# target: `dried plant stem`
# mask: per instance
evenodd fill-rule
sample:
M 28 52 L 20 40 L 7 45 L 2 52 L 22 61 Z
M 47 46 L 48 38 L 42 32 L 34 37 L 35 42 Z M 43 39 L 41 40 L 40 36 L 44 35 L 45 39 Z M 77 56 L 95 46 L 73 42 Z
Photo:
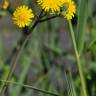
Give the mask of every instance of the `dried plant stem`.
M 6 81 L 10 80 L 11 80 L 11 78 L 14 72 L 19 59 L 24 48 L 30 38 L 31 38 L 32 34 L 32 33 L 34 29 L 37 25 L 39 21 L 39 17 L 34 23 L 31 29 L 27 30 L 29 31 L 30 31 L 30 32 L 25 39 L 22 44 L 21 47 L 16 56 L 16 58 L 14 62 L 15 63 L 11 65 L 8 75 Z M 0 96 L 2 96 L 4 93 L 7 87 L 7 83 L 5 82 L 3 86 L 2 87 L 1 91 L 0 92 Z M 41 11 L 41 13 L 42 13 L 42 12 Z M 40 15 L 41 17 L 41 14 Z
M 12 76 L 14 72 L 19 59 L 24 48 L 28 41 L 28 39 L 29 41 L 32 35 L 32 33 L 34 29 L 37 25 L 39 23 L 41 23 L 40 19 L 42 18 L 40 18 L 43 12 L 43 10 L 42 10 L 39 16 L 36 21 L 35 21 L 33 25 L 28 31 L 29 32 L 30 32 L 26 37 L 21 46 L 19 51 L 18 52 L 16 56 L 16 58 L 14 62 L 15 63 L 11 65 L 13 66 L 11 66 L 6 80 L 7 81 L 11 80 Z M 7 87 L 7 82 L 5 82 L 0 92 L 0 96 L 2 96 L 4 93 Z M 46 18 L 46 20 L 44 20 L 44 22 L 48 20 L 53 19 L 53 16 L 49 18 Z M 57 16 L 54 16 L 55 19 Z M 43 21 L 42 20 L 42 22 L 43 22 Z

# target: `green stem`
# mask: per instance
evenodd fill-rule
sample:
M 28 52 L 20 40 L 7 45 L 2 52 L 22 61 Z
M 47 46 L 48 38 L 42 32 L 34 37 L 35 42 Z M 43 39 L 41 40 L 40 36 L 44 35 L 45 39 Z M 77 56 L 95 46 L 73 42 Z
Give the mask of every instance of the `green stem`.
M 38 91 L 43 93 L 55 96 L 61 96 L 59 94 L 55 93 L 54 93 L 47 91 L 37 88 L 36 88 L 32 86 L 19 83 L 10 81 L 2 80 L 0 80 L 2 82 L 4 82 L 8 84 L 12 84 L 24 87 Z
M 86 89 L 85 81 L 84 78 L 83 71 L 80 60 L 80 56 L 77 49 L 76 41 L 75 36 L 71 22 L 72 21 L 67 22 L 69 23 L 69 27 L 72 40 L 74 50 L 76 58 L 78 68 L 81 81 L 82 91 L 83 95 L 81 96 L 87 96 Z
M 96 44 L 96 39 L 93 39 L 89 44 L 87 48 L 88 49 L 90 49 L 94 44 L 95 42 Z

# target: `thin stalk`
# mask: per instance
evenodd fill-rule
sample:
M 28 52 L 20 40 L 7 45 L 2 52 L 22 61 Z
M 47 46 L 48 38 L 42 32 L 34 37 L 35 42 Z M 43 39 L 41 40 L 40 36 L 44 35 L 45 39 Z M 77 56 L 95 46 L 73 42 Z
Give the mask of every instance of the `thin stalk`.
M 72 41 L 75 54 L 78 68 L 79 73 L 81 82 L 82 90 L 83 95 L 81 96 L 87 96 L 86 88 L 85 81 L 83 73 L 83 71 L 80 60 L 80 56 L 77 49 L 76 41 L 75 36 L 71 22 L 70 20 L 68 23 L 69 25 L 70 33 Z
M 96 39 L 93 39 L 89 44 L 87 48 L 88 49 L 89 49 L 96 43 Z
M 40 16 L 41 16 L 43 12 L 42 10 L 39 16 L 36 21 L 35 21 L 33 25 L 33 26 L 27 31 L 31 33 L 27 35 L 21 46 L 19 51 L 17 53 L 15 61 L 10 68 L 6 81 L 11 80 L 11 78 L 14 72 L 19 59 L 24 48 L 28 41 L 28 39 L 29 41 L 32 35 L 33 31 L 39 22 Z M 2 96 L 4 93 L 7 87 L 7 83 L 5 81 L 5 83 L 2 87 L 0 91 L 0 96 Z
M 19 83 L 10 81 L 2 80 L 0 80 L 2 82 L 6 82 L 8 84 L 12 84 L 20 86 L 31 89 L 41 92 L 47 94 L 55 96 L 61 96 L 59 94 L 50 92 L 48 91 L 46 91 L 42 89 L 36 88 L 32 86 Z
M 10 70 L 7 78 L 6 81 L 9 80 L 10 80 L 13 74 L 13 72 L 14 72 L 18 61 L 25 46 L 27 42 L 31 37 L 32 33 L 30 34 L 29 34 L 22 45 L 20 50 L 17 55 L 15 62 L 13 65 L 11 70 Z M 6 82 L 5 83 L 1 90 L 0 95 L 1 96 L 2 96 L 5 90 L 6 90 L 7 84 Z
M 41 19 L 41 16 L 43 12 L 43 10 L 42 10 L 39 16 L 36 21 L 35 21 L 33 25 L 33 26 L 27 31 L 31 33 L 29 34 L 28 34 L 23 43 L 21 46 L 21 47 L 16 56 L 16 58 L 14 64 L 12 64 L 12 68 L 11 66 L 10 70 L 8 74 L 8 76 L 6 80 L 6 81 L 11 80 L 11 78 L 14 72 L 19 59 L 24 48 L 27 43 L 30 39 L 32 35 L 32 33 L 34 29 L 37 25 L 39 22 L 40 24 L 39 19 Z M 5 81 L 5 83 L 0 91 L 0 96 L 2 96 L 4 93 L 7 87 L 7 83 Z M 51 20 L 50 19 L 50 18 L 47 19 L 43 21 Z
M 46 21 L 53 19 L 57 17 L 61 17 L 59 15 L 55 15 L 50 17 L 49 17 L 39 20 L 40 23 Z

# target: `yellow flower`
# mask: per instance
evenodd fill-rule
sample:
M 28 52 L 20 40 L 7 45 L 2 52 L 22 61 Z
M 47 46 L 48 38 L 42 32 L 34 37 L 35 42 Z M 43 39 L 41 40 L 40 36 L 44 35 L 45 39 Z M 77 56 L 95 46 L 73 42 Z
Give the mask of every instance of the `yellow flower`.
M 51 10 L 52 13 L 59 12 L 60 12 L 60 9 L 63 5 L 65 0 L 37 0 L 37 2 L 41 7 L 41 8 L 45 10 L 43 11 L 50 12 Z
M 17 7 L 13 14 L 13 18 L 14 24 L 15 24 L 21 28 L 26 27 L 24 26 L 29 26 L 31 24 L 32 20 L 34 17 L 34 15 L 31 9 L 29 8 L 27 7 L 29 6 L 23 5 L 18 7 Z
M 6 10 L 7 9 L 9 5 L 9 1 L 8 0 L 4 0 L 3 5 L 3 9 Z
M 74 1 L 70 0 L 66 0 L 65 4 L 66 3 L 67 4 L 67 8 L 65 16 L 66 19 L 68 20 L 73 19 L 71 18 L 75 16 L 74 15 L 76 12 L 76 5 Z

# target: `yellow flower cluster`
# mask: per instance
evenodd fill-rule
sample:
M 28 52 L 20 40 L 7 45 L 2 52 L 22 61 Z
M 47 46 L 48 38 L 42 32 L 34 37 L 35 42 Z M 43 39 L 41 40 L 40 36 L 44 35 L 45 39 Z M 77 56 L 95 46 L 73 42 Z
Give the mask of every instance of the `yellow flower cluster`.
M 60 7 L 62 7 L 64 3 L 65 0 L 39 0 L 37 1 L 38 3 L 42 8 L 43 9 L 45 10 L 43 11 L 49 12 L 49 11 L 53 13 L 55 12 L 59 12 L 60 11 Z
M 60 9 L 63 7 L 65 7 L 63 6 L 67 4 L 67 9 L 65 13 L 67 14 L 63 14 L 65 18 L 69 19 L 68 20 L 73 18 L 71 17 L 74 17 L 75 12 L 76 14 L 76 6 L 74 1 L 72 0 L 37 0 L 37 2 L 45 12 L 50 12 L 54 13 L 59 12 L 60 14 Z
M 37 2 L 41 7 L 44 11 L 50 13 L 50 12 L 55 14 L 56 13 L 60 13 L 61 14 L 68 20 L 73 19 L 71 18 L 75 16 L 74 15 L 76 12 L 76 5 L 74 1 L 72 0 L 37 0 Z M 16 8 L 16 9 L 13 14 L 13 18 L 14 24 L 15 24 L 21 28 L 26 27 L 24 26 L 29 26 L 31 24 L 33 17 L 34 19 L 34 13 L 33 15 L 32 9 L 28 8 L 28 6 L 24 5 L 21 6 Z M 66 9 L 65 11 L 60 9 L 64 7 L 65 5 Z M 66 6 L 67 4 L 67 8 Z

